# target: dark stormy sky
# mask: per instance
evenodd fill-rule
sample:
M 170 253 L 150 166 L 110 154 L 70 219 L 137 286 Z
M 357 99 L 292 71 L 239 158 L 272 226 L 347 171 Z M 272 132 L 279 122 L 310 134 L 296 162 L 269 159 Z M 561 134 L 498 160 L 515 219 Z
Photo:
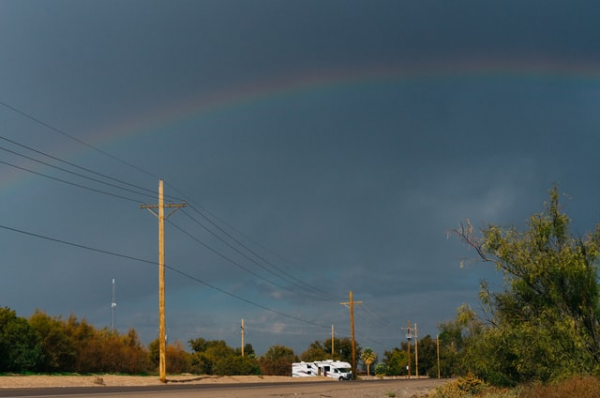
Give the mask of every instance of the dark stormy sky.
M 420 336 L 437 334 L 436 324 L 452 319 L 462 302 L 476 307 L 479 282 L 484 277 L 500 286 L 500 278 L 481 264 L 460 268 L 460 261 L 475 254 L 446 233 L 468 217 L 476 227 L 491 223 L 522 228 L 531 214 L 541 211 L 551 185 L 557 183 L 576 234 L 583 234 L 600 220 L 600 168 L 596 157 L 600 146 L 600 3 L 589 1 L 352 1 L 303 1 L 1 0 L 0 5 L 0 268 L 0 303 L 28 318 L 37 308 L 55 316 L 77 315 L 99 327 L 112 326 L 112 279 L 116 279 L 116 326 L 121 333 L 134 326 L 146 343 L 157 335 L 157 219 L 139 204 L 156 204 L 158 180 L 163 179 L 168 200 L 189 204 L 169 217 L 166 227 L 167 328 L 169 341 L 187 342 L 190 338 L 223 339 L 234 347 L 240 344 L 240 319 L 246 320 L 246 338 L 260 354 L 279 343 L 303 352 L 311 341 L 328 339 L 333 323 L 338 337 L 349 336 L 349 311 L 342 305 L 351 290 L 363 304 L 356 308 L 357 342 L 380 353 L 400 343 L 407 320 L 418 324 Z

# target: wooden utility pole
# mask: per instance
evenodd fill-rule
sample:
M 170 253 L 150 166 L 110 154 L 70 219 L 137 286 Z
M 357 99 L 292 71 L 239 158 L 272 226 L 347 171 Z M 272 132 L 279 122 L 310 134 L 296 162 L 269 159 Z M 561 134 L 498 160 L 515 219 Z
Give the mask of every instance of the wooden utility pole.
M 331 339 L 332 341 L 331 345 L 332 347 L 331 349 L 332 359 L 334 359 L 334 327 L 333 323 L 331 329 L 332 335 Z
M 411 330 L 411 326 L 410 321 L 408 321 L 406 331 L 407 329 L 406 337 L 407 341 L 408 357 L 408 363 L 407 367 L 408 373 L 408 379 L 410 379 L 411 373 L 411 353 L 410 355 L 411 349 L 411 341 L 412 337 Z
M 165 264 L 164 241 L 164 221 L 179 208 L 187 206 L 184 204 L 164 204 L 163 181 L 159 179 L 158 194 L 158 205 L 140 205 L 140 209 L 147 209 L 158 218 L 158 241 L 159 247 L 158 251 L 159 281 L 159 375 L 161 383 L 166 383 L 166 339 L 165 316 Z M 174 208 L 165 218 L 164 211 L 165 208 Z M 158 213 L 153 210 L 158 208 Z
M 349 290 L 349 302 L 339 303 L 349 308 L 350 312 L 351 327 L 352 359 L 352 376 L 355 381 L 356 378 L 356 360 L 355 341 L 354 318 L 353 312 L 354 304 L 362 304 L 362 301 L 356 302 L 353 301 L 353 292 Z
M 241 324 L 241 356 L 244 357 L 244 332 L 245 330 L 244 325 L 244 321 L 242 317 Z
M 415 347 L 415 371 L 417 379 L 419 379 L 418 364 L 418 340 L 417 325 L 415 322 L 414 327 Z
M 439 337 L 439 333 L 436 338 L 437 342 L 437 374 L 439 380 L 441 375 L 440 366 L 440 352 Z

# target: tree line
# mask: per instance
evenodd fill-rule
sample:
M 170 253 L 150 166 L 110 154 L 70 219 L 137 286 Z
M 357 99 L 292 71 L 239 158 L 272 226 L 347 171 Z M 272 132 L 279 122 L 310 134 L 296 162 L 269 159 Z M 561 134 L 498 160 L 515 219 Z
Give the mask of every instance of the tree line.
M 96 373 L 156 374 L 159 360 L 159 343 L 157 338 L 146 346 L 140 341 L 137 332 L 133 328 L 124 333 L 105 328 L 98 329 L 84 319 L 72 315 L 65 319 L 48 315 L 38 309 L 28 318 L 19 317 L 13 309 L 0 307 L 0 373 L 14 372 L 59 373 L 89 374 Z M 298 356 L 291 348 L 274 344 L 263 356 L 257 356 L 251 344 L 245 344 L 243 357 L 240 349 L 228 346 L 224 340 L 209 340 L 199 337 L 188 342 L 188 349 L 180 342 L 169 343 L 166 348 L 167 372 L 171 374 L 187 373 L 209 375 L 290 375 L 292 362 L 304 361 L 308 362 L 332 359 L 352 363 L 352 345 L 349 337 L 312 342 L 305 351 Z M 382 362 L 386 374 L 395 375 L 406 374 L 406 346 L 385 352 Z M 420 340 L 420 374 L 426 374 L 438 371 L 430 369 L 433 363 L 432 339 L 428 336 Z M 378 363 L 376 354 L 368 347 L 363 350 L 357 342 L 356 347 L 357 359 L 367 373 L 374 373 L 374 368 Z M 332 342 L 335 349 L 332 354 Z

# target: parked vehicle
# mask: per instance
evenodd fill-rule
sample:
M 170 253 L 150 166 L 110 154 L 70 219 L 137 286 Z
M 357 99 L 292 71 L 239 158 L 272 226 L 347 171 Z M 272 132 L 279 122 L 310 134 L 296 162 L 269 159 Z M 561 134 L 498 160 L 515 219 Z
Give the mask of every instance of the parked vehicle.
M 292 377 L 309 377 L 324 376 L 339 380 L 351 380 L 352 378 L 351 365 L 347 362 L 328 360 L 323 361 L 303 362 L 292 363 Z

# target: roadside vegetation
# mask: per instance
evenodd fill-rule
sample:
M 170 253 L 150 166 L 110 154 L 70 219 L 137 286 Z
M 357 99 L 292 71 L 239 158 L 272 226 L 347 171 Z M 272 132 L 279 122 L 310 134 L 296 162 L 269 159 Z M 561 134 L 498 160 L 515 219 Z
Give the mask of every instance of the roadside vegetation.
M 598 285 L 598 259 L 600 255 L 600 224 L 591 232 L 578 237 L 571 233 L 571 219 L 563 212 L 557 187 L 553 187 L 542 211 L 530 217 L 524 229 L 487 225 L 477 231 L 468 220 L 451 232 L 473 250 L 477 261 L 495 268 L 503 277 L 504 285 L 494 290 L 483 280 L 479 295 L 481 310 L 476 311 L 464 305 L 459 308 L 455 319 L 438 325 L 439 335 L 434 338 L 428 335 L 418 339 L 418 374 L 424 376 L 457 379 L 437 391 L 433 398 L 476 397 L 522 397 L 527 398 L 572 396 L 583 397 L 600 396 L 600 291 Z M 65 319 L 37 311 L 28 319 L 20 317 L 10 308 L 0 308 L 0 372 L 156 374 L 158 360 L 158 340 L 143 346 L 134 328 L 123 334 L 106 329 L 98 329 L 73 315 Z M 263 355 L 257 356 L 251 344 L 245 345 L 243 357 L 240 348 L 229 347 L 223 340 L 208 340 L 200 337 L 189 341 L 187 347 L 178 341 L 167 346 L 167 372 L 171 374 L 185 373 L 215 375 L 290 375 L 292 362 L 334 359 L 352 363 L 350 338 L 328 339 L 311 343 L 303 353 L 297 354 L 289 347 L 274 345 Z M 406 376 L 409 362 L 407 342 L 378 357 L 371 348 L 355 347 L 360 373 L 379 376 Z M 415 376 L 417 358 L 411 350 L 411 375 Z

